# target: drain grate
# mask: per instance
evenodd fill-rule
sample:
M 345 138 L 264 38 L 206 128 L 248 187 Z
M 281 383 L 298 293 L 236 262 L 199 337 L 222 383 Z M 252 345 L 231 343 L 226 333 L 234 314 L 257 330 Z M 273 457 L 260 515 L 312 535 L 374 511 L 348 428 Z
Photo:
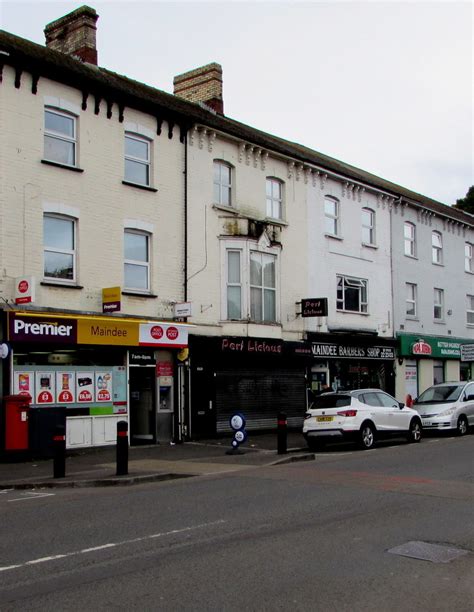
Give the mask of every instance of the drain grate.
M 411 541 L 388 550 L 389 553 L 412 558 L 429 561 L 435 563 L 448 563 L 457 558 L 466 555 L 469 551 L 442 545 L 432 544 L 420 541 Z

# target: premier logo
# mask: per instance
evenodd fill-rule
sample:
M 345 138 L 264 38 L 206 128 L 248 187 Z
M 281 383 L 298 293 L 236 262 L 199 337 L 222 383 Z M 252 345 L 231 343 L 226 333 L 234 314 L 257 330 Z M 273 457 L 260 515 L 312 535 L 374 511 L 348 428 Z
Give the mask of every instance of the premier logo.
M 19 319 L 15 319 L 14 324 L 14 334 L 23 334 L 27 336 L 53 336 L 70 337 L 73 329 L 73 325 L 66 325 L 55 322 L 38 322 L 30 323 Z

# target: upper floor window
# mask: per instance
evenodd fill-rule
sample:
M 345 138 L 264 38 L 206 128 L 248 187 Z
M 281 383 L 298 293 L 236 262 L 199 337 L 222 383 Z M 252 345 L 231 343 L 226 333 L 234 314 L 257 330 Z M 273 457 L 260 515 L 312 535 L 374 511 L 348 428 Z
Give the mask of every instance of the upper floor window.
M 124 288 L 140 291 L 150 291 L 150 236 L 146 233 L 130 229 L 126 229 L 124 233 Z
M 434 290 L 434 309 L 433 314 L 435 320 L 444 320 L 444 290 L 436 288 Z
M 337 297 L 336 302 L 337 306 L 337 310 L 349 311 L 353 312 L 366 313 L 368 312 L 368 303 L 367 280 L 358 278 L 337 275 Z
M 375 213 L 372 209 L 366 208 L 362 208 L 362 244 L 373 245 L 375 244 Z
M 44 260 L 44 278 L 70 282 L 76 281 L 76 220 L 70 218 L 49 214 L 44 216 L 43 224 Z
M 214 187 L 213 200 L 215 204 L 232 207 L 232 169 L 230 165 L 222 161 L 214 160 L 214 176 L 213 183 Z
M 336 198 L 326 197 L 324 206 L 325 218 L 325 233 L 335 236 L 340 236 L 340 209 L 339 202 Z
M 417 317 L 417 285 L 412 283 L 406 283 L 406 316 L 411 317 Z
M 130 133 L 125 133 L 125 164 L 124 177 L 126 181 L 139 185 L 150 186 L 150 170 L 151 166 L 150 149 L 150 141 L 147 139 L 138 135 Z
M 223 287 L 225 291 L 223 298 L 223 303 L 224 318 L 228 320 L 249 320 L 259 323 L 276 323 L 278 318 L 278 284 L 277 280 L 278 252 L 275 247 L 271 247 L 269 243 L 264 245 L 253 241 L 233 240 L 223 243 L 223 255 L 225 259 L 225 276 L 223 280 Z
M 280 180 L 272 178 L 266 178 L 266 216 L 276 219 L 282 219 L 282 208 L 283 186 Z
M 474 295 L 468 295 L 466 296 L 467 300 L 467 304 L 466 321 L 468 325 L 474 325 Z
M 415 225 L 409 222 L 404 222 L 404 254 L 412 257 L 416 257 L 416 229 Z
M 433 230 L 432 235 L 432 262 L 436 264 L 442 264 L 442 251 L 443 247 L 442 242 L 442 234 Z
M 473 244 L 465 242 L 465 271 L 473 273 L 474 271 L 474 262 L 473 264 L 474 256 L 474 248 Z
M 49 161 L 71 166 L 76 166 L 76 117 L 70 114 L 47 106 L 44 113 L 44 158 Z
M 251 320 L 259 322 L 276 322 L 276 256 L 274 255 L 252 251 L 250 254 L 250 308 Z

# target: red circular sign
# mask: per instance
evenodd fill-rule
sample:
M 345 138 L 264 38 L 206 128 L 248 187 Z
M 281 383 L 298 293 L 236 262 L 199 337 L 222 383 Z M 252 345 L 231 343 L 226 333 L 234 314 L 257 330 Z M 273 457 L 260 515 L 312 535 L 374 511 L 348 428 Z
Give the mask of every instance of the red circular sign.
M 160 339 L 163 335 L 163 328 L 160 326 L 153 326 L 150 331 L 151 336 L 155 339 Z
M 177 328 L 175 327 L 169 327 L 166 332 L 168 339 L 172 340 L 176 340 L 179 334 L 179 332 Z
M 18 291 L 21 293 L 25 293 L 28 291 L 29 287 L 29 285 L 27 281 L 26 280 L 22 280 L 18 285 Z

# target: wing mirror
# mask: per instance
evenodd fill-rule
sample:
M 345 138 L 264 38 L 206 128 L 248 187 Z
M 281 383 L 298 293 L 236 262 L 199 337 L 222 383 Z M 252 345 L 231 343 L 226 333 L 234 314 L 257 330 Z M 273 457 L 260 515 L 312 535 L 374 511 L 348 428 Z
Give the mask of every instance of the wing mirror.
M 399 402 L 398 404 L 400 409 L 403 409 L 405 406 L 406 405 L 402 402 Z
M 470 394 L 466 396 L 464 401 L 474 401 L 474 394 Z

